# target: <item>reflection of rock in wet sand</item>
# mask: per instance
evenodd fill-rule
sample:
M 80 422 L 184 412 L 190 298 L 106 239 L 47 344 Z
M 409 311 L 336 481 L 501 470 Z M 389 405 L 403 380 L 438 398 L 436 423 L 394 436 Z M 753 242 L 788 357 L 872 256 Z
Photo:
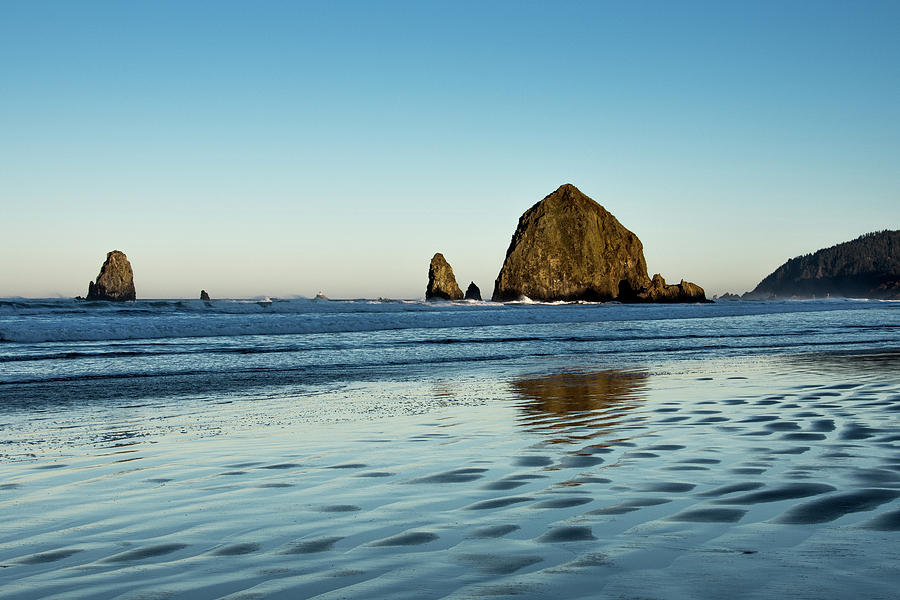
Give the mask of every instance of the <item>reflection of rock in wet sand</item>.
M 517 404 L 522 413 L 520 423 L 528 429 L 566 437 L 568 441 L 594 437 L 608 429 L 622 424 L 627 418 L 627 413 L 638 405 L 639 401 L 646 395 L 647 374 L 639 372 L 629 372 L 617 370 L 568 373 L 514 380 L 511 385 L 513 393 L 522 400 Z

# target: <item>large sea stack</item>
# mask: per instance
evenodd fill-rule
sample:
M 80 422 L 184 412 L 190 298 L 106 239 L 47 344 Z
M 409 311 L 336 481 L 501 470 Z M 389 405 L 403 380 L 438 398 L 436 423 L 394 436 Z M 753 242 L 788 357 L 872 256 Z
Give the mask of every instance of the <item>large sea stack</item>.
M 90 282 L 86 300 L 125 301 L 135 301 L 136 297 L 132 267 L 125 254 L 117 249 L 108 253 L 105 261 L 95 282 Z
M 706 302 L 704 289 L 688 282 L 668 286 L 660 275 L 649 277 L 641 243 L 637 236 L 626 228 L 610 213 L 571 184 L 565 184 L 526 211 L 521 217 L 508 249 L 504 263 L 496 280 L 492 300 L 497 301 L 516 300 L 523 296 L 540 301 L 570 301 L 574 300 L 640 302 Z
M 900 230 L 885 230 L 864 235 L 859 238 L 789 260 L 761 281 L 754 290 L 745 294 L 743 298 L 756 299 L 779 298 L 847 297 L 881 299 L 900 299 Z
M 437 299 L 454 300 L 461 300 L 464 296 L 456 281 L 455 276 L 451 267 L 447 262 L 441 253 L 436 253 L 431 260 L 429 268 L 428 279 L 428 283 L 425 296 L 427 300 Z

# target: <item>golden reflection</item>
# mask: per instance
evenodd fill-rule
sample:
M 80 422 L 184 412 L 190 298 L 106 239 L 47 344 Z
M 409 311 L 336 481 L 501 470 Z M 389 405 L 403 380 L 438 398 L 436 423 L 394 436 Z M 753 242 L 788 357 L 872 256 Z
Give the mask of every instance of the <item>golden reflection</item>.
M 433 389 L 432 393 L 434 397 L 443 400 L 454 400 L 456 397 L 456 391 L 450 383 L 442 380 L 438 380 L 431 385 Z
M 571 442 L 593 438 L 635 421 L 634 416 L 627 414 L 638 406 L 646 394 L 648 374 L 642 372 L 615 370 L 565 373 L 513 380 L 511 386 L 513 395 L 518 399 L 517 405 L 521 412 L 519 423 L 528 430 L 553 435 L 556 442 Z

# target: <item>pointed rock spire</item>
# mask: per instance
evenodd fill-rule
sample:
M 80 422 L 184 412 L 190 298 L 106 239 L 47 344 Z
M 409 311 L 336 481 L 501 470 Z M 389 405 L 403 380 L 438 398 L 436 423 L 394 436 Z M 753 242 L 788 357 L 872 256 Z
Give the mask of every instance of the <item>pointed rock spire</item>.
M 127 301 L 135 301 L 136 297 L 132 267 L 125 254 L 117 249 L 108 253 L 105 261 L 95 282 L 90 282 L 86 300 Z
M 428 283 L 425 296 L 427 300 L 437 299 L 454 300 L 458 300 L 463 299 L 463 294 L 457 283 L 452 269 L 441 253 L 436 253 L 431 260 L 429 268 L 428 279 Z

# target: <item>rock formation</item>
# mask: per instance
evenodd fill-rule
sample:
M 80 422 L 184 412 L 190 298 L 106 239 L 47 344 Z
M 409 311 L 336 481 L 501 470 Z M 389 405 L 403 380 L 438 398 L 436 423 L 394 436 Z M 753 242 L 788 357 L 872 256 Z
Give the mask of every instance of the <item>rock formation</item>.
M 492 300 L 497 301 L 515 300 L 523 296 L 540 301 L 575 300 L 641 302 L 688 302 L 705 301 L 705 292 L 697 285 L 684 281 L 677 285 L 666 285 L 661 276 L 649 278 L 640 240 L 599 204 L 570 184 L 565 184 L 526 211 L 521 217 L 508 249 L 504 263 L 496 280 Z
M 136 297 L 132 267 L 125 254 L 117 249 L 108 253 L 105 261 L 95 282 L 90 282 L 86 300 L 127 301 L 135 301 Z
M 206 291 L 205 290 L 201 290 L 200 295 L 200 300 L 205 301 L 210 301 L 210 297 Z
M 467 289 L 465 293 L 465 300 L 474 300 L 481 301 L 482 299 L 479 287 L 473 282 L 471 282 Z
M 427 300 L 437 299 L 456 300 L 463 299 L 463 294 L 457 283 L 452 269 L 441 253 L 436 253 L 431 260 L 429 268 L 428 279 L 428 283 L 425 296 Z
M 683 280 L 678 284 L 672 285 L 666 284 L 664 278 L 659 274 L 655 274 L 650 283 L 649 287 L 637 294 L 637 300 L 644 302 L 670 303 L 679 302 L 706 302 L 705 293 L 703 289 L 695 284 Z
M 754 290 L 743 295 L 745 299 L 847 297 L 881 299 L 900 299 L 900 230 L 885 230 L 864 235 L 856 239 L 789 260 L 761 281 Z

